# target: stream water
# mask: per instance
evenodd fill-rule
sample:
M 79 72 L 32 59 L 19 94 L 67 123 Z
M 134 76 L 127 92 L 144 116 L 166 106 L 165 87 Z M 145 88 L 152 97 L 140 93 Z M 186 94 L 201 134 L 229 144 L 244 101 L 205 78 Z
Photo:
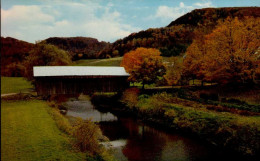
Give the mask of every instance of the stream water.
M 65 103 L 68 108 L 67 116 L 80 117 L 84 119 L 92 118 L 92 120 L 98 122 L 102 131 L 104 135 L 108 137 L 116 159 L 122 161 L 169 161 L 215 161 L 219 160 L 223 161 L 230 160 L 241 160 L 241 159 L 231 155 L 229 156 L 222 151 L 216 149 L 208 145 L 206 145 L 193 138 L 185 137 L 180 134 L 171 132 L 167 132 L 150 126 L 130 117 L 117 116 L 109 112 L 102 112 L 98 110 L 92 105 L 90 101 L 86 100 L 78 100 L 74 101 L 69 101 Z

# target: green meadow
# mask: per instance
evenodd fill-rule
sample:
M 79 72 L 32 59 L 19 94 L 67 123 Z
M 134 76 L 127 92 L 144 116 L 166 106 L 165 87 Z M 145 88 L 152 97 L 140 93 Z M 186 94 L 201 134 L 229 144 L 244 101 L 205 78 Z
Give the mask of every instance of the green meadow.
M 26 93 L 31 91 L 33 87 L 31 83 L 24 78 L 22 77 L 1 77 L 1 94 L 14 93 Z
M 75 152 L 72 147 L 70 143 L 70 137 L 66 135 L 59 130 L 51 116 L 47 113 L 50 108 L 45 102 L 37 100 L 30 100 L 28 101 L 2 101 L 1 108 L 1 160 L 4 161 L 25 160 L 23 161 L 33 160 L 37 161 L 42 160 L 84 160 L 84 154 L 79 152 Z
M 114 57 L 116 58 L 102 59 L 84 59 L 76 61 L 75 64 L 77 66 L 120 66 L 121 60 L 122 62 L 122 57 Z

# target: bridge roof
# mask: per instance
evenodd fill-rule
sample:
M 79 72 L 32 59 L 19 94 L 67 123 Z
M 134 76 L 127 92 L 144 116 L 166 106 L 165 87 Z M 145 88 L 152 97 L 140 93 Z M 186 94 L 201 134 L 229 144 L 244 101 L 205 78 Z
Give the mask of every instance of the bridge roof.
M 125 71 L 124 67 L 112 67 L 98 66 L 100 67 L 94 66 L 96 67 L 92 66 L 37 66 L 33 67 L 33 73 L 34 77 L 38 77 L 65 76 L 129 76 L 129 74 Z

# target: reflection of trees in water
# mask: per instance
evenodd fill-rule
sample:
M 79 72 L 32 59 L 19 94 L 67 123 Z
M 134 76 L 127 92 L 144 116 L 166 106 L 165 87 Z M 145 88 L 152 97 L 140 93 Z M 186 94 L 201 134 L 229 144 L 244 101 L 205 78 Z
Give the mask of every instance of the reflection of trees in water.
M 167 141 L 166 136 L 165 136 L 156 130 L 153 129 L 146 126 L 139 125 L 135 122 L 133 120 L 126 122 L 125 121 L 125 125 L 129 130 L 130 136 L 128 139 L 126 146 L 122 150 L 124 155 L 130 160 L 147 160 L 151 161 L 152 160 L 160 160 L 161 153 L 163 148 Z
M 117 117 L 113 115 L 113 114 L 109 112 L 103 113 L 95 109 L 95 108 L 88 99 L 83 101 L 69 101 L 63 104 L 68 108 L 67 116 L 68 115 L 76 117 L 79 117 L 83 119 L 87 119 L 92 118 L 92 121 L 98 121 L 96 122 L 105 121 L 112 121 L 117 120 Z
M 90 101 L 86 100 L 87 101 L 69 101 L 65 103 L 64 102 L 64 106 L 68 107 L 69 109 L 70 110 L 78 112 L 86 112 L 92 110 L 90 111 L 94 110 L 94 106 L 92 105 Z
M 129 137 L 129 130 L 124 126 L 123 125 L 121 121 L 110 121 L 108 122 L 100 122 L 99 124 L 102 131 L 104 135 L 108 137 L 110 141 L 112 141 L 120 139 L 125 139 Z

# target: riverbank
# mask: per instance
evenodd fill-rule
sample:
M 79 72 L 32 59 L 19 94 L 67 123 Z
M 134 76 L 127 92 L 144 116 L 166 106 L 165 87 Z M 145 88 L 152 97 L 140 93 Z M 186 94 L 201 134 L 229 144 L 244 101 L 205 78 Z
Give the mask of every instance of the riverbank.
M 259 149 L 260 145 L 259 141 L 260 135 L 260 120 L 259 115 L 245 116 L 234 113 L 220 111 L 209 109 L 204 104 L 200 104 L 195 102 L 178 98 L 170 94 L 164 93 L 152 95 L 148 95 L 130 94 L 130 91 L 125 98 L 123 95 L 123 101 L 125 106 L 115 105 L 116 108 L 110 109 L 117 113 L 121 113 L 129 114 L 152 124 L 165 127 L 169 129 L 182 131 L 187 134 L 191 134 L 207 142 L 216 146 L 238 154 L 243 154 L 243 156 L 253 159 L 259 157 Z M 92 100 L 94 104 L 97 102 L 102 102 L 105 104 L 110 100 L 119 98 L 103 98 L 103 100 L 94 97 Z
M 90 135 L 90 133 L 94 131 L 97 135 L 101 129 L 91 121 L 87 121 L 77 120 L 77 125 L 72 125 L 65 116 L 61 114 L 57 106 L 60 103 L 54 102 L 46 102 L 33 91 L 31 83 L 20 77 L 1 77 L 1 93 L 6 93 L 1 96 L 1 160 L 5 161 L 10 160 L 71 160 L 113 160 L 109 153 L 100 144 L 99 137 L 84 137 Z M 89 129 L 89 127 L 93 127 L 93 131 L 79 131 L 82 129 Z M 82 149 L 82 147 L 87 145 L 87 148 Z M 82 140 L 82 137 L 88 140 Z
M 84 153 L 78 152 L 73 149 L 70 141 L 72 137 L 70 137 L 59 130 L 55 122 L 52 118 L 48 113 L 48 106 L 45 101 L 35 100 L 18 100 L 6 101 L 2 100 L 1 103 L 1 160 L 5 161 L 10 160 L 85 160 L 86 157 Z

